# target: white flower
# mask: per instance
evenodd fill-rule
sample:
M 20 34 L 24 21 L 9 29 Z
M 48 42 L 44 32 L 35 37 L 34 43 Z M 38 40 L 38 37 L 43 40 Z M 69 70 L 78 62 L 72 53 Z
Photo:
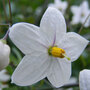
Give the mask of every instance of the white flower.
M 80 73 L 79 78 L 79 82 L 80 90 L 90 90 L 90 70 L 84 69 L 86 70 L 82 70 Z
M 37 82 L 46 77 L 47 77 L 50 82 L 56 87 L 59 87 L 65 84 L 69 80 L 71 73 L 71 63 L 70 61 L 74 61 L 78 58 L 88 44 L 88 40 L 85 39 L 79 35 L 73 32 L 66 33 L 66 25 L 65 20 L 63 16 L 60 11 L 54 8 L 49 7 L 46 11 L 42 18 L 40 25 L 40 27 L 38 27 L 34 25 L 26 23 L 18 23 L 13 25 L 10 29 L 10 31 L 9 35 L 14 44 L 26 55 L 24 57 L 14 72 L 12 76 L 12 82 L 18 85 L 23 86 L 31 85 Z M 67 60 L 71 60 L 69 61 Z
M 10 51 L 10 47 L 2 42 L 2 39 L 0 42 L 0 70 L 4 69 L 9 63 L 9 57 Z
M 66 9 L 68 5 L 67 1 L 55 0 L 54 1 L 54 3 L 49 4 L 49 7 L 53 7 L 58 9 L 64 14 Z
M 85 1 L 79 6 L 73 6 L 72 5 L 71 10 L 73 14 L 72 22 L 70 23 L 75 24 L 82 23 L 82 25 L 85 21 L 87 17 L 90 13 L 90 9 L 89 8 L 88 3 L 89 2 Z M 86 27 L 90 26 L 90 16 L 84 26 Z
M 0 72 L 0 82 L 6 82 L 10 79 L 10 75 L 8 75 L 6 70 L 5 69 L 1 71 Z

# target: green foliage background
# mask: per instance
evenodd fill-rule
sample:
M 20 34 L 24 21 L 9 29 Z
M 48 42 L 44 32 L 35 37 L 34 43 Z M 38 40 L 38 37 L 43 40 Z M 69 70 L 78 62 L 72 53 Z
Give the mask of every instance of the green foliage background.
M 19 22 L 26 22 L 34 24 L 39 26 L 41 18 L 49 3 L 53 2 L 53 0 L 11 0 L 11 4 L 12 20 L 12 24 Z M 78 83 L 79 72 L 84 69 L 90 69 L 90 45 L 88 45 L 84 52 L 82 54 L 77 61 L 73 62 L 72 65 L 72 77 L 75 77 L 77 80 Z M 5 82 L 10 86 L 7 88 L 2 89 L 4 90 L 58 90 L 54 88 L 53 88 L 47 80 L 48 79 L 45 79 L 31 86 L 23 87 L 18 86 L 14 84 L 11 84 L 11 81 Z M 7 42 L 11 48 L 10 61 L 10 63 L 6 68 L 9 74 L 12 75 L 13 72 L 21 60 L 24 55 L 20 52 L 18 48 L 11 42 L 9 38 L 8 37 Z M 66 1 L 70 4 L 69 5 L 66 11 L 65 17 L 67 24 L 67 30 L 69 31 L 73 31 L 77 33 L 78 33 L 81 26 L 82 26 L 81 24 L 75 25 L 70 25 L 70 22 L 72 19 L 73 14 L 71 13 L 70 8 L 73 5 L 80 5 L 80 3 L 84 0 L 68 0 Z M 9 7 L 8 0 L 0 0 L 0 24 L 5 24 L 11 22 L 10 19 L 9 11 Z M 90 40 L 90 27 L 86 28 L 83 28 L 80 34 L 87 39 Z M 2 38 L 5 34 L 8 29 L 8 25 L 2 26 L 4 25 L 0 25 L 0 38 Z M 41 11 L 38 13 L 36 13 L 37 8 L 41 8 Z M 80 88 L 77 87 L 73 88 L 73 90 L 80 90 L 78 89 Z M 4 7 L 6 10 L 6 14 L 5 16 Z M 3 1 L 5 2 L 5 6 L 3 6 Z M 88 0 L 89 5 L 90 7 L 90 1 Z M 62 89 L 65 90 L 67 90 L 67 88 Z M 7 14 L 7 18 L 6 16 Z

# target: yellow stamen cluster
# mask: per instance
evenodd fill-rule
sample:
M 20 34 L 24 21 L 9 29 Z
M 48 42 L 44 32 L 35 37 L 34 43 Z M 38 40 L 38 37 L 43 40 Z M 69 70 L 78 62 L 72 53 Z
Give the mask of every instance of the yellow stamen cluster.
M 64 57 L 68 59 L 69 60 L 71 59 L 68 57 L 67 56 L 64 49 L 60 48 L 59 48 L 56 46 L 52 47 L 51 46 L 48 50 L 49 55 L 50 55 L 54 57 L 64 58 Z
M 81 17 L 84 17 L 86 15 L 83 13 L 82 12 Z
M 65 54 L 65 53 L 64 49 L 56 47 L 52 47 L 52 48 L 51 52 L 52 56 L 62 58 L 64 58 L 63 54 Z

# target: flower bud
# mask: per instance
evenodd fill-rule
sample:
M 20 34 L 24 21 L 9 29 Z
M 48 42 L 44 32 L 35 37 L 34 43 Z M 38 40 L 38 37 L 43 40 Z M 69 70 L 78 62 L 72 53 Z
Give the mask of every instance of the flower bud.
M 7 70 L 3 69 L 4 70 L 0 71 L 0 82 L 4 82 L 5 85 L 5 81 L 6 82 L 10 80 L 10 76 L 7 72 Z
M 90 70 L 86 69 L 85 69 L 81 71 L 80 70 L 79 79 L 79 84 L 80 90 L 90 90 Z
M 9 63 L 9 57 L 10 51 L 10 47 L 7 45 L 1 40 L 0 41 L 0 70 L 4 69 Z

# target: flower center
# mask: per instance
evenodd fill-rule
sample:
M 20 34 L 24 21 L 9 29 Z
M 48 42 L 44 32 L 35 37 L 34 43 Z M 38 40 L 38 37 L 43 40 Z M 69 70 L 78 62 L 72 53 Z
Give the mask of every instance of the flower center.
M 82 12 L 81 17 L 84 17 L 86 15 L 83 13 Z
M 60 48 L 59 48 L 56 46 L 53 47 L 49 47 L 48 52 L 49 55 L 54 57 L 63 58 L 65 57 L 66 58 L 69 60 L 71 59 L 68 57 L 67 56 L 64 49 Z
M 62 11 L 62 8 L 59 8 L 60 11 Z

